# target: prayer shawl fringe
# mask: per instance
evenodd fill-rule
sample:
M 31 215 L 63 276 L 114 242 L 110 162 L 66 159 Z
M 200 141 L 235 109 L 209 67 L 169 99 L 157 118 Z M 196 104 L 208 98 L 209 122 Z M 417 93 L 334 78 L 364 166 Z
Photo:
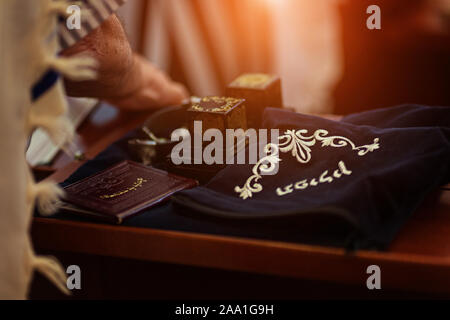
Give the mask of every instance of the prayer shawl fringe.
M 57 145 L 64 147 L 74 137 L 74 129 L 66 117 L 67 107 L 61 75 L 74 80 L 91 80 L 95 78 L 96 61 L 89 57 L 62 58 L 56 57 L 59 50 L 57 31 L 57 23 L 59 15 L 65 15 L 69 4 L 64 0 L 1 0 L 0 5 L 0 35 L 2 46 L 0 50 L 0 68 L 3 72 L 0 82 L 0 144 L 2 148 L 0 167 L 3 171 L 0 183 L 0 299 L 26 299 L 32 275 L 34 270 L 41 272 L 63 292 L 68 293 L 65 270 L 54 258 L 35 256 L 29 236 L 29 227 L 36 202 L 41 214 L 49 215 L 56 211 L 58 199 L 63 193 L 58 186 L 50 182 L 36 183 L 25 159 L 25 151 L 28 139 L 37 127 L 43 128 Z

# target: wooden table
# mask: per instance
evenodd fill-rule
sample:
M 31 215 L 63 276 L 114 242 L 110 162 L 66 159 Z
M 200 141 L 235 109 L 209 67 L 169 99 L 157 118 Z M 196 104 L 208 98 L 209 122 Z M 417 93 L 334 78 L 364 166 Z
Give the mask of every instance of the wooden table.
M 62 253 L 62 252 L 133 260 L 214 270 L 272 277 L 279 279 L 296 279 L 356 288 L 361 292 L 366 291 L 366 268 L 370 265 L 379 265 L 382 273 L 382 292 L 414 292 L 435 297 L 450 297 L 450 188 L 447 186 L 431 194 L 411 220 L 406 224 L 388 250 L 384 252 L 362 251 L 349 255 L 342 249 L 231 237 L 117 226 L 42 218 L 35 218 L 32 227 L 33 242 L 38 251 Z M 98 153 L 127 132 L 142 123 L 148 117 L 148 113 L 130 114 L 121 113 L 108 106 L 103 105 L 95 111 L 79 129 L 79 145 L 88 159 L 95 157 Z M 66 156 L 60 155 L 52 166 L 57 170 L 49 177 L 54 181 L 61 182 L 84 162 L 73 161 Z M 393 297 L 401 297 L 401 293 L 397 293 Z

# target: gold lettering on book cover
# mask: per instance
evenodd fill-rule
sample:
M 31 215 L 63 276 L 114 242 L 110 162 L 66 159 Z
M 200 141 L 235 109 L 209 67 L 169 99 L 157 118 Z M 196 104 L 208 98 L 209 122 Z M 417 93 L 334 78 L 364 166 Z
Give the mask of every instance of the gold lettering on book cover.
M 135 191 L 139 188 L 143 186 L 143 184 L 147 182 L 147 180 L 143 178 L 140 177 L 129 187 L 121 191 L 116 192 L 112 194 L 109 194 L 100 196 L 101 199 L 110 199 L 118 197 L 130 192 Z

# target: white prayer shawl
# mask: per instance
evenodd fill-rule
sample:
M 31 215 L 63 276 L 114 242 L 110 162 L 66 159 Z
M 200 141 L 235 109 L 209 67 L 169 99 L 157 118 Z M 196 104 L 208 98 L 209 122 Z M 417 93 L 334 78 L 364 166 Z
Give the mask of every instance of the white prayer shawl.
M 67 108 L 64 96 L 64 90 L 61 78 L 45 91 L 36 101 L 32 101 L 31 88 L 50 70 L 59 72 L 72 79 L 79 80 L 94 79 L 95 73 L 92 69 L 96 63 L 90 58 L 60 59 L 55 56 L 58 50 L 58 38 L 56 34 L 57 14 L 65 14 L 68 5 L 66 0 L 61 1 L 51 0 L 0 0 L 0 69 L 2 73 L 0 80 L 0 144 L 1 148 L 0 165 L 2 172 L 0 176 L 0 299 L 26 299 L 33 271 L 38 270 L 45 275 L 63 291 L 67 293 L 65 271 L 55 259 L 35 256 L 29 236 L 29 230 L 34 204 L 37 203 L 42 212 L 49 214 L 56 210 L 55 201 L 62 192 L 57 186 L 51 183 L 35 183 L 25 159 L 25 151 L 28 138 L 36 127 L 42 127 L 57 144 L 62 146 L 70 140 L 73 135 L 73 129 L 64 118 Z

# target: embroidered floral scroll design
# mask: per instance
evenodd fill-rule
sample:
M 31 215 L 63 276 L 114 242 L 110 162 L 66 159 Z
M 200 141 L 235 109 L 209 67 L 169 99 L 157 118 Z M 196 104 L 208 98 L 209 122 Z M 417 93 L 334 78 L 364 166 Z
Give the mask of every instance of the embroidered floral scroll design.
M 375 138 L 372 144 L 357 147 L 350 139 L 340 136 L 328 136 L 329 132 L 327 130 L 319 129 L 311 136 L 305 136 L 308 132 L 308 130 L 303 129 L 299 130 L 287 130 L 284 135 L 279 137 L 279 146 L 280 152 L 286 153 L 289 152 L 301 163 L 308 163 L 311 159 L 311 147 L 315 145 L 317 142 L 321 142 L 322 147 L 332 147 L 337 148 L 351 146 L 352 150 L 357 151 L 359 156 L 363 156 L 379 148 L 379 138 Z
M 240 197 L 245 200 L 252 197 L 253 193 L 257 193 L 263 191 L 263 186 L 259 182 L 259 181 L 264 173 L 269 173 L 273 171 L 275 167 L 281 160 L 278 155 L 279 151 L 277 144 L 267 144 L 264 150 L 266 156 L 260 159 L 255 165 L 252 170 L 253 175 L 249 177 L 243 187 L 235 186 L 235 192 L 240 193 Z
M 252 170 L 253 175 L 248 178 L 244 186 L 240 187 L 236 185 L 235 192 L 239 193 L 241 198 L 245 200 L 252 197 L 253 194 L 263 191 L 263 185 L 259 182 L 262 178 L 262 175 L 272 169 L 274 165 L 281 161 L 279 157 L 279 152 L 286 153 L 290 152 L 293 157 L 300 163 L 306 164 L 312 159 L 312 152 L 311 147 L 320 142 L 322 147 L 329 147 L 338 148 L 350 146 L 352 150 L 357 152 L 358 156 L 363 156 L 380 148 L 379 138 L 375 138 L 372 144 L 360 146 L 356 146 L 354 142 L 347 138 L 342 136 L 329 136 L 329 131 L 322 129 L 316 130 L 313 135 L 308 136 L 308 130 L 304 129 L 299 130 L 287 130 L 284 135 L 280 136 L 278 146 L 271 144 L 267 145 L 264 151 L 268 155 L 255 164 Z

